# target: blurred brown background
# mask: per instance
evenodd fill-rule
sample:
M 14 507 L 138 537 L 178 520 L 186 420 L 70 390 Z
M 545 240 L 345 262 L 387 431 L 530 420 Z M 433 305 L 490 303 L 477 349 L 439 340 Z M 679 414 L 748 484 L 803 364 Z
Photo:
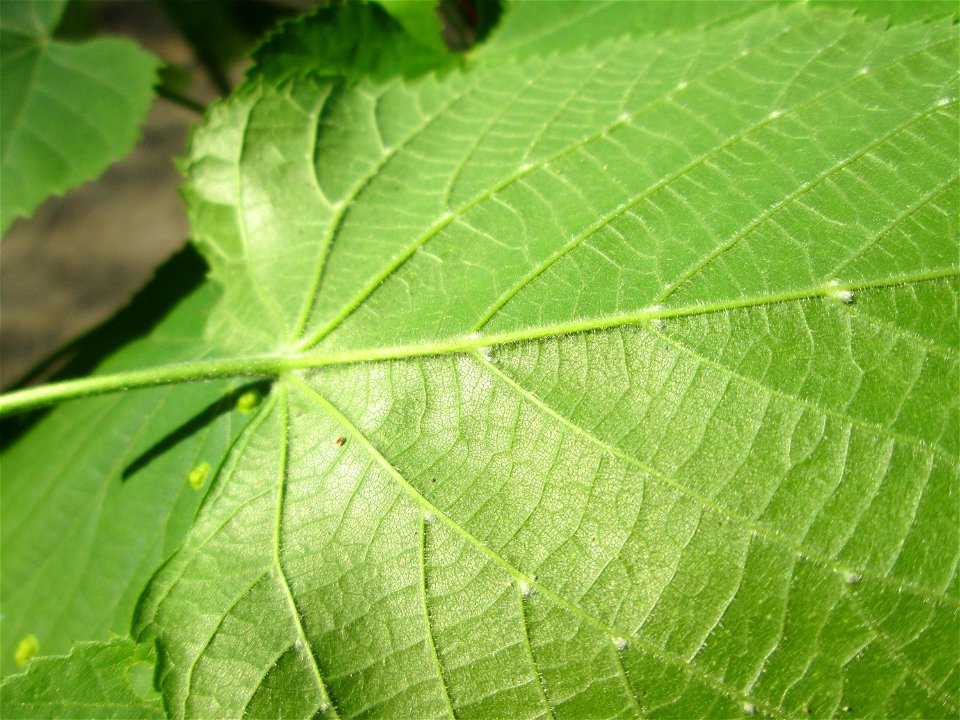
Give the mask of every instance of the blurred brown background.
M 0 244 L 0 385 L 6 389 L 39 362 L 73 338 L 115 314 L 152 275 L 154 270 L 186 241 L 189 231 L 178 188 L 182 180 L 172 161 L 184 154 L 189 127 L 200 120 L 200 114 L 157 96 L 154 100 L 134 151 L 110 167 L 104 175 L 60 197 L 50 198 L 30 219 L 17 219 Z M 243 57 L 258 36 L 280 17 L 309 8 L 310 0 L 75 0 L 68 7 L 56 35 L 79 41 L 95 33 L 130 37 L 169 66 L 164 75 L 183 94 L 206 105 L 241 80 L 246 64 Z

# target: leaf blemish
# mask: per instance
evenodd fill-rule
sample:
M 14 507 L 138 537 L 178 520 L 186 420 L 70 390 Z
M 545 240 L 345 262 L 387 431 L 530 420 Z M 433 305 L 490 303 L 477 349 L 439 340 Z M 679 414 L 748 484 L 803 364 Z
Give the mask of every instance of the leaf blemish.
M 862 577 L 861 575 L 856 573 L 850 572 L 845 572 L 844 575 L 844 581 L 849 585 L 856 585 L 861 581 Z
M 247 415 L 259 405 L 260 399 L 259 393 L 252 390 L 242 394 L 237 400 L 236 405 L 236 410 Z
M 836 279 L 829 281 L 827 292 L 828 296 L 840 302 L 847 304 L 853 302 L 854 296 L 853 291 L 846 289 L 842 289 L 839 287 L 840 281 Z
M 199 490 L 205 482 L 212 468 L 208 462 L 203 462 L 195 467 L 188 475 L 188 479 L 189 483 L 195 490 Z
M 23 637 L 18 644 L 14 654 L 14 660 L 18 666 L 23 667 L 27 665 L 39 652 L 39 643 L 38 638 L 34 635 L 30 634 Z
M 343 447 L 346 442 L 346 437 L 342 435 L 337 437 L 335 441 L 336 446 L 339 447 Z
M 620 637 L 614 637 L 612 641 L 617 650 L 617 651 L 621 652 L 625 650 L 629 647 L 629 642 L 626 638 Z
M 753 716 L 756 712 L 756 707 L 753 703 L 747 702 L 743 702 L 743 710 L 746 715 Z

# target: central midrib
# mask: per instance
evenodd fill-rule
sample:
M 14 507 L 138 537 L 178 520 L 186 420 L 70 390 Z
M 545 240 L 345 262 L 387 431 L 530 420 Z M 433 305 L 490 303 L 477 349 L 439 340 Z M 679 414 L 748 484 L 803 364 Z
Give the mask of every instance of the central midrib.
M 780 293 L 686 306 L 665 307 L 655 305 L 630 312 L 485 335 L 475 333 L 435 342 L 308 353 L 282 352 L 180 363 L 61 382 L 12 392 L 0 396 L 0 417 L 69 400 L 140 388 L 233 377 L 275 378 L 286 372 L 323 367 L 449 354 L 593 331 L 603 330 L 665 319 L 679 319 L 712 313 L 762 307 L 782 303 L 815 300 L 843 301 L 844 293 L 960 277 L 960 269 L 951 268 L 910 275 L 852 284 L 828 284 Z

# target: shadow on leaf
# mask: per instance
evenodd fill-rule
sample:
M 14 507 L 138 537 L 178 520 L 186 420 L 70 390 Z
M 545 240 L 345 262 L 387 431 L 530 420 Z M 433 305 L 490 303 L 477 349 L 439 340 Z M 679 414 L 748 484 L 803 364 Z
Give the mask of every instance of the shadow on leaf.
M 271 381 L 262 380 L 246 384 L 232 391 L 210 404 L 195 415 L 159 440 L 129 463 L 124 469 L 121 475 L 122 481 L 126 482 L 134 475 L 145 468 L 153 461 L 216 420 L 217 418 L 238 408 L 238 403 L 243 403 L 246 398 L 254 397 L 259 401 L 269 393 Z M 256 403 L 249 407 L 251 411 Z

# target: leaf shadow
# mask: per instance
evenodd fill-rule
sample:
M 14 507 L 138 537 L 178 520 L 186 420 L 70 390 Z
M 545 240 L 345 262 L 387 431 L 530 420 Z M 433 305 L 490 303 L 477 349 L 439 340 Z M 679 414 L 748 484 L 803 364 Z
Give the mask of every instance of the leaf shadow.
M 147 336 L 158 323 L 185 297 L 203 283 L 208 266 L 192 245 L 188 244 L 157 269 L 154 276 L 131 300 L 127 305 L 106 321 L 83 334 L 38 363 L 19 380 L 4 390 L 13 390 L 31 386 L 40 382 L 61 380 L 85 376 L 111 355 L 137 339 Z M 8 417 L 0 421 L 0 451 L 10 446 L 35 424 L 50 412 L 52 408 L 42 408 L 32 412 Z
M 135 458 L 121 472 L 121 481 L 126 482 L 134 475 L 144 469 L 155 460 L 215 421 L 218 417 L 235 410 L 238 398 L 249 392 L 254 392 L 261 399 L 268 395 L 272 383 L 268 380 L 259 380 L 244 385 L 231 391 L 208 405 L 188 420 L 180 425 L 156 442 Z

